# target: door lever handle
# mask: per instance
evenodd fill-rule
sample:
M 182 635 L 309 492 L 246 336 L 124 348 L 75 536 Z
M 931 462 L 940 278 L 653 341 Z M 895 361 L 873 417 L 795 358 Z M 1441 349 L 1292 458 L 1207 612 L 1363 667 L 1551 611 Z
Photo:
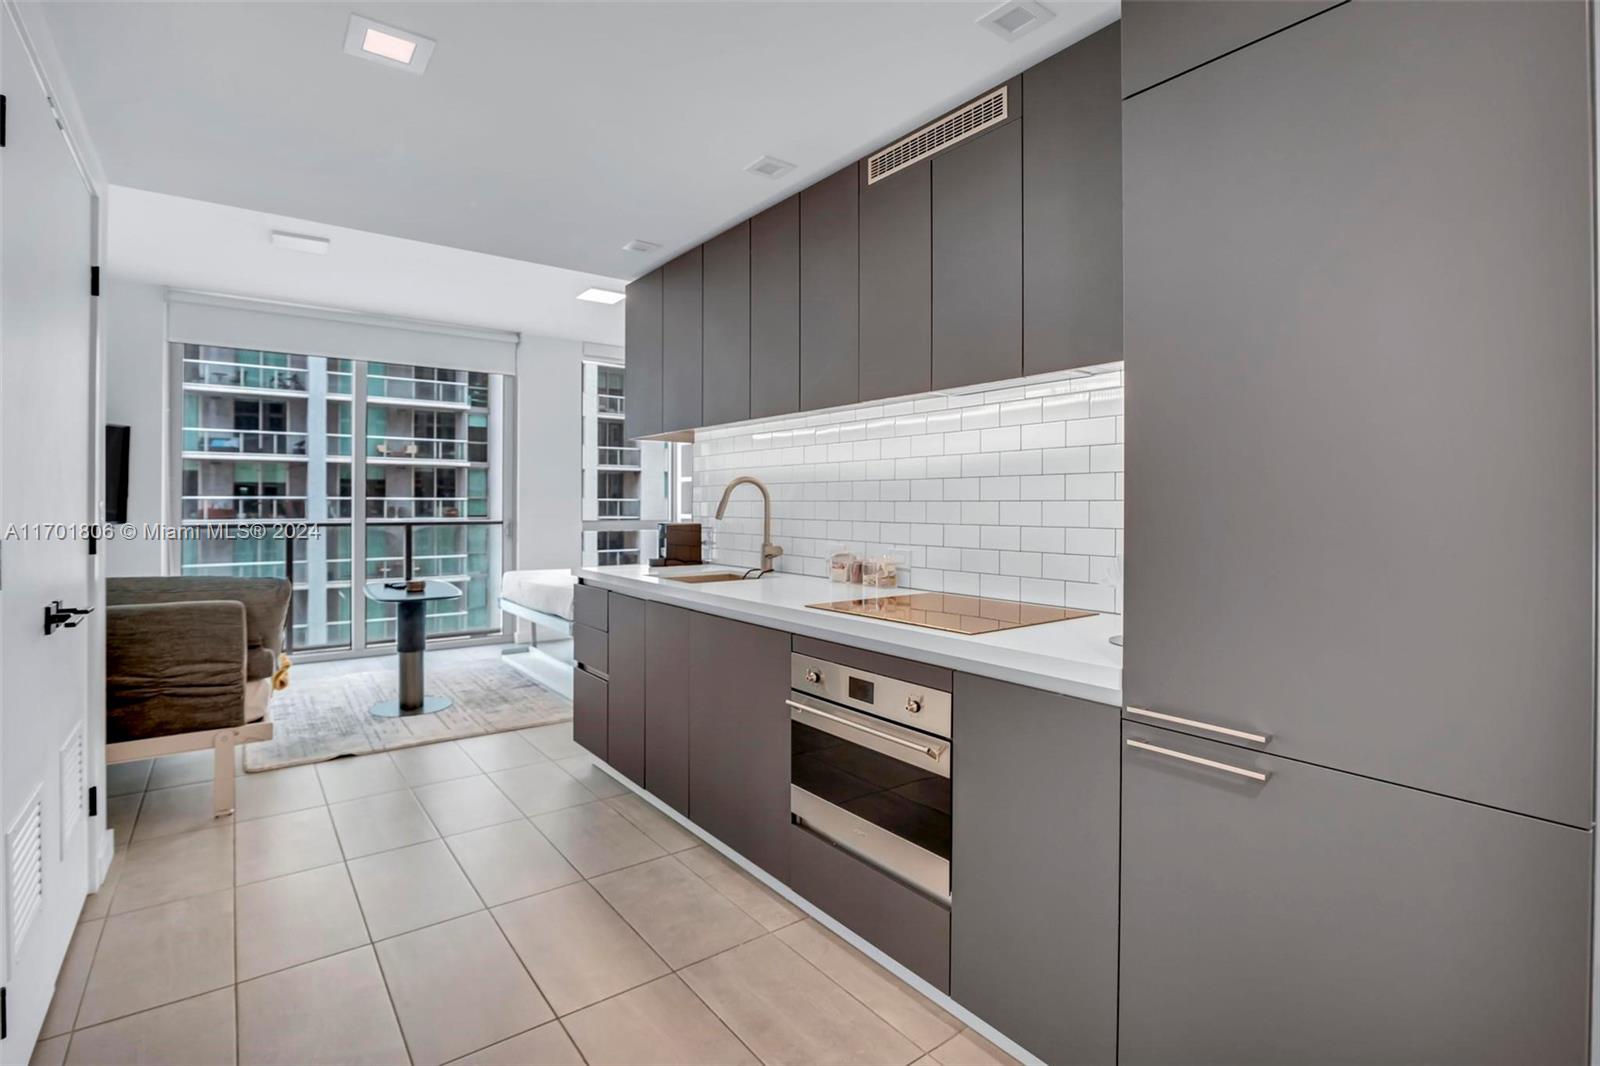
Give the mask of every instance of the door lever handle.
M 44 635 L 49 636 L 59 628 L 74 628 L 88 615 L 94 611 L 93 607 L 81 608 L 63 607 L 60 600 L 56 600 L 44 607 Z

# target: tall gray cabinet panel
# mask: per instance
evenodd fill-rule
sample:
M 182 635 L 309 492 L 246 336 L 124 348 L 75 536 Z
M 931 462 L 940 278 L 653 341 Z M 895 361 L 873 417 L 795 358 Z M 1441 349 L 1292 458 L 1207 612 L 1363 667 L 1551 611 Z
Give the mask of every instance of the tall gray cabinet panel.
M 1586 1062 L 1591 832 L 1132 723 L 1124 740 L 1162 750 L 1123 745 L 1120 1063 L 1269 1064 L 1291 1062 Z M 1173 752 L 1268 776 L 1265 782 L 1176 758 Z
M 607 735 L 607 762 L 638 784 L 645 784 L 646 685 L 646 663 L 645 600 L 614 593 L 609 596 Z
M 750 417 L 751 328 L 750 309 L 750 225 L 745 221 L 703 244 L 703 407 L 701 424 L 710 426 L 743 420 Z
M 857 402 L 858 397 L 859 347 L 858 179 L 856 167 L 849 166 L 800 193 L 800 409 L 811 410 Z
M 1113 361 L 1122 357 L 1122 237 L 1120 51 L 1120 24 L 1113 24 L 1028 70 L 1022 77 L 1028 106 L 1023 118 L 1022 172 L 1023 270 L 1023 368 L 1027 375 Z
M 1344 0 L 1274 0 L 1268 3 L 1242 3 L 1235 0 L 1125 0 L 1121 11 L 1123 34 L 1121 87 L 1126 97 L 1337 5 Z
M 933 388 L 944 388 L 1012 378 L 1022 374 L 1022 123 L 1010 122 L 936 155 L 932 160 L 932 230 Z
M 750 415 L 757 418 L 797 412 L 800 408 L 799 196 L 793 196 L 750 219 Z
M 1125 102 L 1126 348 L 1143 367 L 1128 396 L 1127 545 L 1125 696 L 1129 705 L 1268 735 L 1270 752 L 1584 827 L 1593 818 L 1594 456 L 1588 35 L 1583 4 L 1349 3 Z
M 860 400 L 870 400 L 928 391 L 931 385 L 931 168 L 925 164 L 908 168 L 868 186 L 863 179 L 860 189 Z
M 661 393 L 663 430 L 668 432 L 699 427 L 702 423 L 702 365 L 703 359 L 702 248 L 696 247 L 663 266 L 662 385 Z
M 780 879 L 787 878 L 789 835 L 789 719 L 785 704 L 789 690 L 789 634 L 693 611 L 690 615 L 689 784 L 689 817 L 711 834 Z
M 624 398 L 625 436 L 631 440 L 662 432 L 662 275 L 659 269 L 637 279 L 626 287 L 625 318 L 625 351 Z
M 950 991 L 954 998 L 1049 1063 L 1108 1063 L 1116 1058 L 1119 724 L 1113 708 L 957 673 L 952 714 L 960 769 L 954 774 Z
M 645 628 L 645 788 L 685 816 L 689 810 L 689 713 L 690 611 L 652 601 L 646 603 Z

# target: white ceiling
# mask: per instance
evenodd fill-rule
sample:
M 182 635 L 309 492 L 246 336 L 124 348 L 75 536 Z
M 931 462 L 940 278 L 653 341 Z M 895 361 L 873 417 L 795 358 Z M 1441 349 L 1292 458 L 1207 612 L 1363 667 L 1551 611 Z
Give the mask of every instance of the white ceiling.
M 630 278 L 1115 19 L 1117 2 L 1050 2 L 1055 18 L 1012 43 L 974 23 L 999 1 L 737 2 L 361 3 L 358 13 L 438 40 L 428 71 L 420 77 L 344 54 L 349 3 L 52 3 L 46 19 L 112 183 L 527 261 Z M 765 153 L 796 163 L 796 169 L 776 182 L 741 170 Z M 658 242 L 662 252 L 647 256 L 619 249 L 632 237 Z
M 109 193 L 104 269 L 111 276 L 172 286 L 618 345 L 623 344 L 623 308 L 577 301 L 576 294 L 589 286 L 619 290 L 621 280 L 469 251 L 113 185 Z M 274 230 L 328 237 L 331 241 L 327 255 L 310 255 L 275 247 L 268 238 Z

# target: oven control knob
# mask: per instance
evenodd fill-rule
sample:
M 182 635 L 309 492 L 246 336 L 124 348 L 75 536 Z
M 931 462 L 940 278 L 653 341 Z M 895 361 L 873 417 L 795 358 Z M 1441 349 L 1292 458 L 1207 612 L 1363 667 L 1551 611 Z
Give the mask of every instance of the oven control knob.
M 822 682 L 822 675 L 818 670 L 812 669 L 806 670 L 805 678 L 808 683 L 819 684 Z
M 922 708 L 922 700 L 916 697 L 909 697 L 906 702 L 905 709 L 908 714 L 917 714 L 921 712 Z

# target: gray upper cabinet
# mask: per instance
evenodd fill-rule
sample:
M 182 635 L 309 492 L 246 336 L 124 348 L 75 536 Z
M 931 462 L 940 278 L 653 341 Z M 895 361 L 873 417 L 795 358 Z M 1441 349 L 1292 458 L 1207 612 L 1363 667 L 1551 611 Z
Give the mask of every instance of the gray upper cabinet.
M 663 310 L 662 341 L 662 430 L 668 432 L 696 428 L 702 424 L 703 357 L 702 248 L 695 247 L 662 267 Z
M 1023 119 L 1023 371 L 1033 374 L 1110 362 L 1122 358 L 1122 245 L 1120 25 L 1116 23 L 1029 69 L 1022 77 L 1028 106 Z
M 856 166 L 848 167 L 808 188 L 800 194 L 800 409 L 811 410 L 853 403 L 859 399 L 859 337 L 858 182 Z
M 931 160 L 932 208 L 932 387 L 946 388 L 1018 377 L 1022 372 L 1022 123 L 1013 121 L 940 153 Z
M 703 425 L 716 425 L 750 418 L 751 356 L 751 326 L 750 223 L 742 223 L 703 244 Z
M 1344 0 L 1273 0 L 1269 2 L 1238 2 L 1234 0 L 1124 0 L 1121 13 L 1122 34 L 1121 95 L 1131 95 L 1337 5 Z
M 1584 4 L 1346 4 L 1125 102 L 1126 347 L 1142 365 L 1128 399 L 1127 544 L 1125 696 L 1129 705 L 1271 736 L 1265 751 L 1583 827 L 1592 822 L 1594 738 L 1594 318 L 1591 215 L 1588 34 Z
M 625 320 L 625 344 L 626 372 L 624 376 L 625 406 L 625 436 L 631 440 L 662 432 L 662 328 L 663 322 L 662 275 L 659 269 L 637 279 L 626 287 Z
M 868 186 L 863 166 L 860 190 L 860 400 L 871 400 L 926 391 L 931 387 L 931 170 L 925 163 L 902 170 Z
M 750 219 L 750 417 L 762 417 L 792 413 L 800 411 L 799 196 L 793 196 Z
M 784 706 L 789 692 L 789 634 L 697 612 L 689 613 L 689 816 L 708 832 L 781 880 L 787 878 L 789 841 L 789 717 Z
M 1119 722 L 1112 708 L 970 675 L 956 674 L 953 710 L 953 741 L 960 769 L 954 774 L 950 990 L 954 998 L 1048 1063 L 1110 1063 L 1116 1058 L 1118 875 Z
M 1590 832 L 1132 723 L 1124 740 L 1161 749 L 1123 745 L 1119 1062 L 1126 1064 L 1433 1063 L 1573 1063 L 1587 1061 L 1592 836 Z M 1172 752 L 1267 776 L 1265 782 L 1175 757 Z

